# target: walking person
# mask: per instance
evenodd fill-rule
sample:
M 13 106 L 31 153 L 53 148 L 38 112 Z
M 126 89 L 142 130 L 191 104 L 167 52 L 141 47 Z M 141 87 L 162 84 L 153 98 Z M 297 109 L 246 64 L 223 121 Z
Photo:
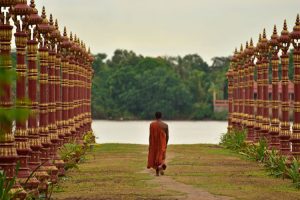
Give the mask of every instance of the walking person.
M 166 162 L 165 164 L 166 157 L 166 153 L 169 137 L 168 125 L 161 120 L 162 116 L 162 112 L 156 112 L 155 115 L 156 120 L 152 122 L 151 121 L 150 128 L 149 143 L 148 162 L 147 169 L 152 168 L 156 170 L 156 176 L 163 175 L 166 168 Z

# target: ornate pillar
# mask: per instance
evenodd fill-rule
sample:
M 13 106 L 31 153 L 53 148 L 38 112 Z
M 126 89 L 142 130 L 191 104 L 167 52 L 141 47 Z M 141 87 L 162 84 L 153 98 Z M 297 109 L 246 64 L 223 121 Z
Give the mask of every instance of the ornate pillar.
M 241 76 L 242 84 L 241 88 L 242 92 L 242 109 L 241 120 L 242 128 L 246 130 L 247 132 L 248 114 L 248 75 L 248 67 L 246 62 L 248 46 L 248 42 L 247 41 L 245 48 L 241 54 Z
M 261 33 L 259 36 L 259 40 L 255 51 L 257 59 L 256 63 L 257 77 L 257 93 L 256 108 L 255 127 L 254 125 L 255 135 L 255 141 L 258 142 L 261 137 L 261 133 L 260 135 L 262 124 L 262 120 L 263 110 L 262 112 L 263 106 L 263 99 L 262 95 L 263 91 L 262 89 L 263 79 L 262 64 L 261 59 L 262 61 L 262 56 L 260 52 L 260 47 L 262 38 L 261 37 Z
M 17 73 L 16 92 L 16 109 L 27 109 L 28 106 L 26 101 L 27 97 L 26 93 L 26 89 L 27 69 L 25 59 L 28 32 L 28 16 L 31 14 L 32 10 L 27 4 L 27 0 L 19 0 L 12 10 L 13 16 L 13 20 L 16 27 L 15 40 L 17 52 L 17 64 L 16 69 Z M 19 158 L 20 163 L 20 167 L 18 175 L 18 179 L 23 186 L 27 189 L 36 190 L 37 195 L 37 189 L 39 182 L 34 176 L 24 185 L 25 182 L 30 175 L 31 171 L 28 166 L 28 159 L 31 149 L 28 140 L 28 136 L 27 125 L 26 121 L 17 121 L 16 125 L 15 138 L 17 151 Z
M 38 107 L 39 102 L 38 101 L 38 74 L 37 59 L 37 55 L 38 43 L 36 39 L 38 34 L 37 25 L 42 22 L 42 18 L 38 14 L 38 12 L 35 6 L 34 0 L 31 0 L 31 5 L 32 11 L 28 19 L 28 24 L 31 30 L 28 42 L 27 43 L 28 72 L 28 97 L 30 101 L 30 105 L 31 113 L 28 120 L 28 140 L 31 150 L 31 152 L 28 159 L 28 163 L 31 170 L 35 170 L 41 163 L 40 156 L 40 151 L 42 147 L 41 142 L 39 135 L 38 124 L 38 116 L 39 112 Z M 49 176 L 46 171 L 46 169 L 42 166 L 35 172 L 35 176 L 39 179 L 40 183 L 39 189 L 40 188 L 44 187 L 48 180 Z
M 271 36 L 271 40 L 269 41 L 271 54 L 272 54 L 271 62 L 272 70 L 272 113 L 271 126 L 269 132 L 270 137 L 269 148 L 278 150 L 280 149 L 279 134 L 280 129 L 279 112 L 279 90 L 278 86 L 279 82 L 278 72 L 279 66 L 279 59 L 278 55 L 279 49 L 279 45 L 277 31 L 276 26 L 274 26 L 273 35 Z
M 247 138 L 246 140 L 250 142 L 249 135 L 249 98 L 250 75 L 249 64 L 249 57 L 248 53 L 249 49 L 249 44 L 247 40 L 246 45 L 246 47 L 243 54 L 244 60 L 244 97 L 244 116 L 243 121 L 244 119 L 244 127 L 246 128 L 247 132 Z
M 237 95 L 238 101 L 238 109 L 237 120 L 238 128 L 240 131 L 243 127 L 242 123 L 243 119 L 243 46 L 241 45 L 240 51 L 237 57 L 237 61 L 238 75 L 238 86 L 237 84 L 238 90 L 238 97 Z
M 233 106 L 232 121 L 233 129 L 236 130 L 238 125 L 237 126 L 237 121 L 238 103 L 238 84 L 238 75 L 237 60 L 238 52 L 236 48 L 232 59 L 233 72 L 232 70 L 233 78 Z
M 75 71 L 74 70 L 76 66 L 75 57 L 76 49 L 76 45 L 75 43 L 76 37 L 74 41 L 73 39 L 72 32 L 70 34 L 70 42 L 71 44 L 70 49 L 70 53 L 68 69 L 69 79 L 69 105 L 68 114 L 69 120 L 68 118 L 69 123 L 69 127 L 71 132 L 71 136 L 72 140 L 75 140 L 76 138 L 76 131 L 74 117 L 74 107 L 75 109 L 74 100 L 74 75 Z
M 233 66 L 232 58 L 230 64 L 229 69 L 226 75 L 227 75 L 228 83 L 228 127 L 227 129 L 229 134 L 231 132 L 233 128 L 232 123 L 233 102 L 233 68 L 232 70 Z
M 54 59 L 54 63 L 55 65 L 53 71 L 53 85 L 54 95 L 53 93 L 54 98 L 53 107 L 55 108 L 55 112 L 53 113 L 52 120 L 55 125 L 56 129 L 56 131 L 53 136 L 51 140 L 53 144 L 53 157 L 55 166 L 58 168 L 58 175 L 61 176 L 65 174 L 64 165 L 64 161 L 60 159 L 60 158 L 57 152 L 59 146 L 63 145 L 63 141 L 64 135 L 62 134 L 61 101 L 61 77 L 60 73 L 61 63 L 60 46 L 61 40 L 61 35 L 59 29 L 57 19 L 55 22 L 55 30 L 51 32 L 50 38 L 51 36 L 51 46 L 53 54 L 55 54 Z
M 59 31 L 59 36 L 57 33 L 56 39 L 58 43 L 57 46 L 57 51 L 55 65 L 56 85 L 55 93 L 56 103 L 56 121 L 59 138 L 59 146 L 61 146 L 63 145 L 64 137 L 63 127 L 62 116 L 62 90 L 61 83 L 62 85 L 61 66 L 61 43 L 63 38 L 60 33 L 57 20 L 56 19 L 55 26 L 58 34 Z
M 40 116 L 39 126 L 40 124 L 39 132 L 41 139 L 42 145 L 41 154 L 41 158 L 42 162 L 45 162 L 45 167 L 50 175 L 51 181 L 55 182 L 57 179 L 57 175 L 58 169 L 52 164 L 52 160 L 50 156 L 50 148 L 52 144 L 51 141 L 51 136 L 49 133 L 49 108 L 49 94 L 50 94 L 49 87 L 49 65 L 48 61 L 49 59 L 48 38 L 50 31 L 52 31 L 46 16 L 45 8 L 43 6 L 42 19 L 43 19 L 42 23 L 38 25 L 38 29 L 40 34 L 40 46 L 39 50 L 40 62 L 40 105 L 39 103 L 40 109 Z M 52 58 L 52 54 L 50 57 Z
M 268 89 L 269 83 L 268 74 L 269 62 L 268 58 L 269 54 L 268 44 L 268 40 L 266 36 L 266 32 L 264 28 L 260 47 L 260 51 L 262 55 L 261 65 L 262 69 L 262 106 L 263 104 L 262 113 L 262 117 L 261 136 L 268 140 L 269 142 L 269 134 L 268 136 L 270 125 L 269 106 L 269 96 Z
M 290 40 L 289 33 L 287 27 L 286 21 L 284 21 L 284 26 L 279 39 L 280 45 L 280 47 L 282 51 L 281 59 L 282 71 L 282 82 L 281 80 L 282 88 L 281 109 L 281 123 L 279 136 L 280 140 L 280 147 L 281 153 L 285 155 L 289 155 L 290 153 L 290 146 L 289 142 L 290 136 L 290 132 L 289 111 L 289 106 L 290 100 L 289 102 L 288 85 L 289 81 L 288 74 L 289 59 L 288 52 L 287 54 L 290 44 Z
M 254 50 L 253 41 L 251 37 L 250 44 L 248 47 L 247 53 L 248 61 L 248 74 L 249 72 L 248 78 L 249 82 L 248 83 L 248 128 L 248 140 L 252 142 L 255 140 L 254 129 L 254 106 L 254 62 Z
M 68 122 L 69 116 L 68 112 L 69 106 L 69 68 L 68 70 L 69 62 L 69 49 L 71 46 L 69 39 L 67 35 L 66 27 L 65 26 L 64 31 L 63 38 L 61 46 L 62 50 L 62 98 L 62 117 L 63 123 L 64 139 L 64 143 L 66 143 L 70 141 L 71 137 L 71 133 L 69 125 L 69 120 Z
M 300 22 L 299 15 L 298 13 L 295 25 L 290 35 L 292 44 L 293 44 L 294 50 L 293 54 L 294 62 L 294 93 L 295 97 L 294 108 L 294 116 L 293 133 L 291 137 L 292 145 L 292 153 L 294 157 L 298 160 L 300 160 Z
M 55 93 L 56 79 L 55 72 L 56 50 L 56 28 L 54 27 L 54 23 L 52 14 L 50 14 L 49 27 L 50 27 L 49 36 L 49 43 L 48 48 L 49 52 L 48 57 L 48 124 L 50 140 L 51 142 L 49 154 L 50 160 L 54 162 L 55 158 L 57 158 L 57 151 L 58 139 L 59 141 L 56 123 L 56 110 Z M 58 170 L 53 170 L 52 173 L 52 180 L 50 180 L 54 183 L 57 183 L 58 177 Z
M 88 90 L 87 94 L 88 92 L 87 99 L 88 105 L 87 109 L 88 115 L 88 130 L 86 131 L 92 131 L 92 125 L 91 104 L 92 88 L 92 83 L 93 73 L 94 73 L 92 68 L 92 64 L 94 60 L 94 58 L 92 54 L 91 55 L 90 47 L 88 51 L 89 58 L 88 75 Z

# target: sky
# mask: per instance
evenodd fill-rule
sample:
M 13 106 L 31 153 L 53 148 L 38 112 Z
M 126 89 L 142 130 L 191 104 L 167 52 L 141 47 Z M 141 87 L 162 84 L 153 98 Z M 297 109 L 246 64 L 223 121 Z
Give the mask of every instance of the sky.
M 252 37 L 256 44 L 258 36 L 266 27 L 268 37 L 271 35 L 274 24 L 278 25 L 278 30 L 281 31 L 284 19 L 288 22 L 289 31 L 294 25 L 297 13 L 300 13 L 300 0 L 35 0 L 39 12 L 44 4 L 48 17 L 51 12 L 54 17 L 58 19 L 61 30 L 66 26 L 67 30 L 77 34 L 87 45 L 91 47 L 92 53 L 105 53 L 111 57 L 116 49 L 127 49 L 146 56 L 174 56 L 195 53 L 199 54 L 206 62 L 210 63 L 212 58 L 216 56 L 227 56 L 231 55 L 235 48 L 243 44 Z

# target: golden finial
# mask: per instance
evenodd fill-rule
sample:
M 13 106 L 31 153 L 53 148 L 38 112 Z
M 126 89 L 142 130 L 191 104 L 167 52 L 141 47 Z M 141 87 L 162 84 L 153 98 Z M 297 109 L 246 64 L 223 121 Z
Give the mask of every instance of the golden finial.
M 67 30 L 65 26 L 64 28 L 64 32 L 63 36 L 66 37 L 67 37 Z
M 56 18 L 55 23 L 55 27 L 58 31 L 59 27 L 58 24 L 58 20 Z
M 264 27 L 263 32 L 263 39 L 264 39 L 268 38 L 266 36 L 266 29 Z
M 249 45 L 248 41 L 246 41 L 246 47 L 244 48 L 248 49 Z
M 46 12 L 45 7 L 44 5 L 42 9 L 42 14 L 41 16 L 44 20 L 46 17 Z
M 300 24 L 299 14 L 297 14 L 296 23 L 297 26 L 299 26 Z
M 36 4 L 35 6 L 35 0 L 31 0 L 30 2 L 30 6 L 31 8 L 35 8 Z
M 276 25 L 274 25 L 273 34 L 273 35 L 277 35 L 277 29 Z
M 71 31 L 70 34 L 70 41 L 73 41 L 73 35 Z
M 88 49 L 88 54 L 90 54 L 91 53 L 90 46 Z
M 261 32 L 259 35 L 259 39 L 258 42 L 261 42 L 262 38 Z
M 243 44 L 241 44 L 240 51 L 241 53 L 243 50 Z
M 52 25 L 54 24 L 53 20 L 53 16 L 54 15 L 50 14 L 49 24 Z
M 235 48 L 234 54 L 237 54 L 238 52 L 237 48 Z
M 286 19 L 285 18 L 284 23 L 283 30 L 287 31 L 288 30 L 287 25 Z
M 77 41 L 77 36 L 78 35 L 74 34 L 74 40 L 75 44 Z
M 251 37 L 250 42 L 250 46 L 253 46 L 253 39 Z

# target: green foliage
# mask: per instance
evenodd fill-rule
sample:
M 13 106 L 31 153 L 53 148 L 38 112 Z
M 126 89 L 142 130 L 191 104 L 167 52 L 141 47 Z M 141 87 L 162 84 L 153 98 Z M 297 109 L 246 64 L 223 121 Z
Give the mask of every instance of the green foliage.
M 246 146 L 245 140 L 247 135 L 245 130 L 239 131 L 240 130 L 235 130 L 223 135 L 221 138 L 221 140 L 220 144 L 226 148 L 236 151 L 240 151 L 240 150 L 245 148 Z
M 8 179 L 5 172 L 4 171 L 0 171 L 0 199 L 3 200 L 9 200 L 14 199 L 19 192 L 20 191 L 13 191 L 13 186 L 15 185 L 17 176 L 14 176 L 10 179 Z M 21 164 L 17 163 L 16 168 L 16 174 L 18 173 L 20 165 Z
M 276 150 L 272 149 L 271 151 L 267 150 L 268 146 L 267 142 L 265 138 L 260 139 L 258 143 L 254 144 L 245 142 L 246 138 L 246 132 L 244 131 L 233 130 L 233 131 L 227 133 L 222 136 L 220 144 L 224 147 L 232 150 L 236 152 L 247 157 L 248 159 L 264 163 L 264 165 L 269 172 L 270 175 L 279 178 L 279 177 L 283 178 L 288 177 L 292 180 L 295 187 L 300 189 L 300 183 L 299 162 L 295 158 L 289 167 L 287 165 L 288 158 L 285 156 L 279 154 Z
M 267 154 L 267 158 L 265 161 L 265 165 L 268 170 L 270 174 L 271 175 L 277 177 L 277 178 L 280 177 L 284 178 L 287 172 L 287 169 L 286 164 L 287 158 L 284 156 L 278 154 L 278 151 L 274 150 L 276 149 L 271 149 L 273 150 Z
M 92 96 L 92 110 L 93 118 L 104 119 L 152 119 L 155 111 L 163 111 L 165 119 L 213 119 L 212 91 L 219 93 L 219 98 L 226 97 L 226 86 L 227 86 L 225 74 L 228 68 L 229 62 L 229 58 L 214 58 L 212 66 L 209 66 L 198 54 L 192 54 L 181 57 L 159 57 L 155 58 L 138 55 L 131 51 L 123 50 L 116 50 L 112 58 L 107 60 L 105 54 L 99 54 L 95 56 L 95 60 L 93 66 L 95 73 L 93 81 Z
M 299 162 L 295 159 L 294 159 L 289 169 L 287 169 L 287 175 L 292 179 L 293 183 L 295 186 L 295 187 L 299 189 L 300 187 L 300 179 L 299 166 Z
M 78 168 L 78 162 L 82 159 L 85 152 L 81 145 L 78 144 L 74 142 L 70 143 L 68 143 L 63 145 L 59 150 L 59 154 L 62 160 L 64 160 L 65 164 L 65 168 L 66 170 L 74 168 Z
M 92 144 L 96 143 L 95 138 L 96 140 L 95 136 L 92 131 L 89 132 L 84 135 L 84 144 Z

